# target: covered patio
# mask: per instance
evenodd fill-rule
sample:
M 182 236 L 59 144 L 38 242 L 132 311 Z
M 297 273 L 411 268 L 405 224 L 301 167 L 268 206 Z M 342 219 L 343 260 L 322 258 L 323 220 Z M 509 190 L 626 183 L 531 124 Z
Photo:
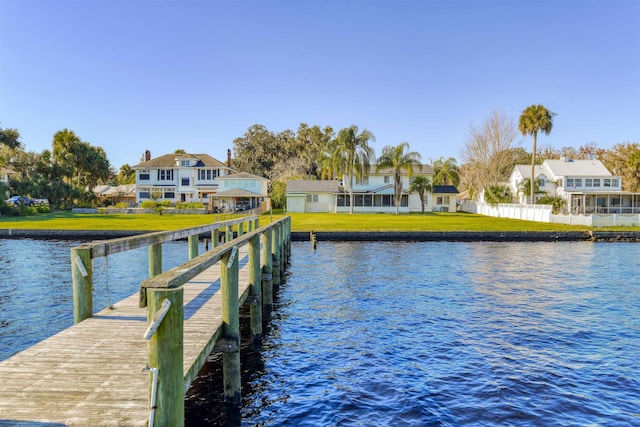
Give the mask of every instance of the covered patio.
M 575 214 L 635 214 L 640 213 L 640 193 L 627 192 L 621 191 L 607 193 L 599 192 L 588 192 L 571 192 L 569 199 L 570 203 L 567 207 L 568 211 Z

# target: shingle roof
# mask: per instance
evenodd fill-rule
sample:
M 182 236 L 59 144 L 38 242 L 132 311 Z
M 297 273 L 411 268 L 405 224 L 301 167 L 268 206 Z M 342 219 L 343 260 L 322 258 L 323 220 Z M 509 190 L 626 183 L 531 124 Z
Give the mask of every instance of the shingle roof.
M 199 167 L 227 167 L 225 164 L 207 154 L 177 154 L 173 153 L 171 154 L 166 154 L 138 164 L 132 167 L 134 169 L 161 168 L 167 168 L 176 167 L 176 158 L 193 158 L 197 159 L 202 163 L 197 166 Z
M 433 186 L 433 193 L 436 194 L 458 194 L 459 192 L 455 186 L 451 185 L 444 185 L 440 186 Z
M 307 192 L 311 193 L 314 192 L 338 192 L 338 182 L 333 180 L 294 180 L 288 182 L 286 188 L 286 193 Z

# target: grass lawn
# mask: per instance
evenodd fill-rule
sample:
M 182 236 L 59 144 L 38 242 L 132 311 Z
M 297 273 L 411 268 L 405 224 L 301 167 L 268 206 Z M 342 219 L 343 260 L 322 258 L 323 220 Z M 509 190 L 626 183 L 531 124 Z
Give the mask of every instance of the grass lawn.
M 292 231 L 481 231 L 568 231 L 587 230 L 587 227 L 543 223 L 491 217 L 473 214 L 457 213 L 394 214 L 292 213 Z M 230 219 L 231 215 L 174 215 L 140 214 L 133 215 L 117 214 L 76 214 L 67 212 L 20 217 L 0 217 L 0 228 L 90 230 L 171 230 L 208 224 L 220 220 Z M 268 214 L 262 215 L 260 219 L 261 224 L 269 223 L 272 217 L 276 219 L 282 216 L 281 211 L 272 215 Z M 609 227 L 605 230 L 639 231 L 640 227 L 625 227 L 615 229 Z

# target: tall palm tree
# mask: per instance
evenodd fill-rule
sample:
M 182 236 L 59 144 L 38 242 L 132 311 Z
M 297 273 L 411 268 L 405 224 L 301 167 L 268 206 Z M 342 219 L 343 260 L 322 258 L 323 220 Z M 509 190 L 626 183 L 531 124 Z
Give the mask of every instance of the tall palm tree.
M 349 192 L 349 199 L 350 213 L 353 214 L 353 176 L 360 178 L 368 175 L 371 163 L 375 160 L 374 150 L 369 145 L 369 140 L 375 141 L 375 136 L 369 131 L 365 129 L 358 134 L 358 128 L 355 124 L 339 131 L 338 135 L 335 141 L 334 150 L 331 162 L 334 170 L 345 177 L 345 183 Z
M 422 168 L 420 161 L 421 157 L 419 153 L 414 151 L 409 151 L 409 143 L 403 142 L 396 146 L 384 146 L 376 168 L 379 170 L 385 168 L 391 168 L 394 173 L 394 202 L 396 209 L 396 214 L 398 214 L 401 201 L 402 191 L 402 183 L 401 178 L 403 170 L 406 170 L 410 180 L 414 167 Z
M 520 116 L 519 121 L 519 129 L 523 136 L 529 135 L 533 135 L 532 157 L 530 183 L 530 203 L 534 204 L 534 184 L 535 178 L 534 174 L 536 161 L 535 160 L 537 148 L 537 135 L 540 130 L 547 135 L 551 132 L 553 125 L 553 118 L 556 114 L 551 112 L 541 105 L 531 105 L 524 110 Z
M 424 214 L 425 201 L 426 193 L 430 193 L 433 192 L 433 187 L 430 180 L 426 176 L 420 175 L 414 178 L 409 187 L 409 193 L 417 193 L 421 201 L 421 207 L 422 205 L 421 213 Z
M 433 181 L 435 185 L 453 185 L 457 187 L 460 182 L 460 170 L 455 159 L 451 157 L 445 160 L 442 156 L 440 159 L 435 161 L 433 167 L 435 175 L 434 174 Z

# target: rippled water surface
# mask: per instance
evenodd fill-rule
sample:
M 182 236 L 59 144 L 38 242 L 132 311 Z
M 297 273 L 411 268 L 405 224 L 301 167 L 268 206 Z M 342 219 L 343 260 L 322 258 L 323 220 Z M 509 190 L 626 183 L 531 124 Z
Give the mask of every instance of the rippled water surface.
M 313 253 L 308 244 L 295 244 L 287 282 L 282 286 L 271 331 L 265 339 L 261 355 L 263 370 L 251 378 L 242 412 L 244 425 L 277 426 L 458 426 L 462 425 L 515 426 L 611 426 L 640 425 L 640 245 L 625 243 L 606 244 L 574 243 L 321 243 Z
M 308 243 L 294 243 L 291 262 L 260 351 L 244 355 L 242 426 L 640 426 L 640 244 L 628 243 L 321 243 L 314 252 Z M 0 239 L 0 361 L 73 323 L 68 248 L 78 243 Z M 106 273 L 113 302 L 134 293 L 147 274 L 147 250 L 110 256 L 108 270 L 103 260 L 96 261 L 95 311 L 107 306 Z M 187 403 L 187 425 L 218 425 L 219 402 L 197 391 Z M 167 269 L 187 260 L 187 244 L 179 242 L 168 246 L 163 256 Z M 198 387 L 213 390 L 220 379 L 202 380 Z

